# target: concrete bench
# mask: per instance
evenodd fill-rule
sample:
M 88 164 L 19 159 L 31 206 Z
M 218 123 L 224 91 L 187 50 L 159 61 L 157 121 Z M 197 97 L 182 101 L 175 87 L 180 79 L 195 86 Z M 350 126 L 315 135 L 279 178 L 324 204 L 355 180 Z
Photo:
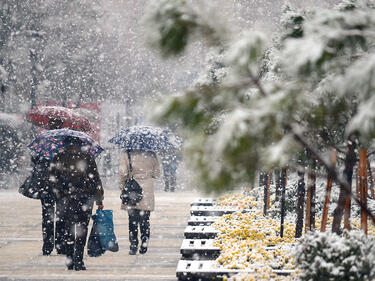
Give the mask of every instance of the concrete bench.
M 216 200 L 212 198 L 199 198 L 195 200 L 191 203 L 191 206 L 211 206 L 215 204 Z
M 214 239 L 184 239 L 181 246 L 180 252 L 182 255 L 183 259 L 191 259 L 195 260 L 197 259 L 201 260 L 206 259 L 213 260 L 217 258 L 220 254 L 220 248 L 213 245 L 215 241 Z
M 222 216 L 226 214 L 230 214 L 235 212 L 239 210 L 235 209 L 221 208 L 219 208 L 216 206 L 191 206 L 190 212 L 191 216 Z M 242 210 L 242 212 L 250 212 L 250 210 Z
M 219 232 L 217 230 L 210 226 L 187 226 L 185 229 L 184 235 L 185 239 L 212 239 L 216 237 Z
M 216 221 L 219 217 L 220 216 L 191 216 L 189 220 L 188 221 L 188 225 L 195 226 L 199 226 L 210 225 Z
M 240 273 L 246 273 L 250 274 L 255 272 L 253 270 L 239 269 L 230 269 L 220 268 L 217 262 L 209 260 L 198 261 L 184 260 L 180 260 L 177 266 L 176 277 L 180 280 L 222 280 L 223 278 L 227 278 L 233 275 Z M 274 274 L 287 276 L 294 272 L 291 270 L 273 270 Z

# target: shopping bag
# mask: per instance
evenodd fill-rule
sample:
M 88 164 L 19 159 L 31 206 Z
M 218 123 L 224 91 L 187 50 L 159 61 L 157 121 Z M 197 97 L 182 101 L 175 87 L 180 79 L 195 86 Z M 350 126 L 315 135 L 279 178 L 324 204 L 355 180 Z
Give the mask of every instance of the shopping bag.
M 103 250 L 108 250 L 114 252 L 118 252 L 119 248 L 114 231 L 113 217 L 113 213 L 112 210 L 105 210 L 97 209 L 96 213 L 97 214 L 93 216 L 93 220 L 96 221 L 97 225 L 97 230 L 99 235 L 101 246 Z
M 100 256 L 105 253 L 105 251 L 102 247 L 100 240 L 97 223 L 95 222 L 97 221 L 93 220 L 93 225 L 90 234 L 87 247 L 88 251 L 88 255 L 91 257 L 96 257 Z

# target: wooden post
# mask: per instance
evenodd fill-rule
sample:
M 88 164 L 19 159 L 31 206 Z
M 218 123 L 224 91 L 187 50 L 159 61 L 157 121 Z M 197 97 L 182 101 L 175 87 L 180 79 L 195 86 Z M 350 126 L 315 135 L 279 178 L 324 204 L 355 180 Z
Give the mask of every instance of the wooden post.
M 329 207 L 330 197 L 332 186 L 332 179 L 328 173 L 327 178 L 327 186 L 325 200 L 323 208 L 322 220 L 321 225 L 321 232 L 325 232 L 326 230 L 327 221 L 328 217 L 328 211 Z M 336 150 L 333 150 L 331 153 L 331 165 L 334 167 L 336 164 Z
M 360 153 L 359 168 L 360 172 L 359 176 L 360 176 L 359 180 L 360 184 L 360 199 L 365 206 L 367 206 L 367 196 L 368 192 L 367 181 L 367 150 L 362 148 L 360 149 Z M 365 209 L 361 208 L 361 228 L 367 236 L 368 227 L 367 226 L 367 215 L 364 210 Z

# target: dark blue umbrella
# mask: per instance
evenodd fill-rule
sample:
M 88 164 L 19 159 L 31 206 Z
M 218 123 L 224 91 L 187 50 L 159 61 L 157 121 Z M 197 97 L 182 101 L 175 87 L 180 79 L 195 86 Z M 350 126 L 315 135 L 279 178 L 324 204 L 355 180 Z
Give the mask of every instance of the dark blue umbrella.
M 88 135 L 82 132 L 77 131 L 64 128 L 64 129 L 51 130 L 41 133 L 32 143 L 28 145 L 28 148 L 33 151 L 38 155 L 43 158 L 52 159 L 56 155 L 65 151 L 66 149 L 66 140 L 75 140 L 79 141 L 82 152 L 93 155 L 96 158 L 103 150 L 97 142 Z
M 161 129 L 156 127 L 146 126 L 132 126 L 122 130 L 112 138 L 108 141 L 117 145 L 126 150 L 133 151 L 131 150 L 144 151 L 160 152 L 164 153 L 169 151 L 171 152 L 179 150 L 181 145 L 181 142 L 178 137 L 174 136 L 170 131 Z

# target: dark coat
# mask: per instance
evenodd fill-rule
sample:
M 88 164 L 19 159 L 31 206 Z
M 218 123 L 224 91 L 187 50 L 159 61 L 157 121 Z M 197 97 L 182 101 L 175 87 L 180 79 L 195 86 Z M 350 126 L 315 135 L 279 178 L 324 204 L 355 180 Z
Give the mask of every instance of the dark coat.
M 104 192 L 94 157 L 88 154 L 64 152 L 55 157 L 51 166 L 50 174 L 50 178 L 58 192 L 58 197 L 75 200 L 83 197 L 92 198 L 96 201 L 97 205 L 101 205 L 102 203 Z
M 43 199 L 48 199 L 55 200 L 56 198 L 56 190 L 53 189 L 53 185 L 50 184 L 49 177 L 49 170 L 51 162 L 50 160 L 38 157 L 39 156 L 34 156 L 31 158 L 33 167 L 32 173 L 34 178 L 33 182 L 36 184 L 36 189 L 39 190 L 40 198 Z

